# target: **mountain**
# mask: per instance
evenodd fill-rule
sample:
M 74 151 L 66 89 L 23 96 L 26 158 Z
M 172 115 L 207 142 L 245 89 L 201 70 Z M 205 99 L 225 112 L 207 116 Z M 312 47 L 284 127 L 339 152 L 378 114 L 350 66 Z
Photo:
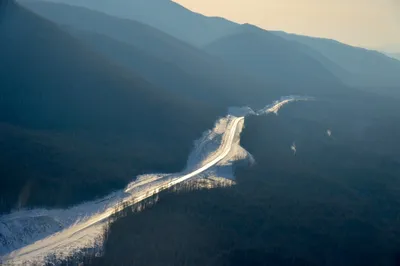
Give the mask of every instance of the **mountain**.
M 118 62 L 132 67 L 141 74 L 162 87 L 176 91 L 186 96 L 212 103 L 225 111 L 227 106 L 255 104 L 262 106 L 273 99 L 281 95 L 277 87 L 267 87 L 264 83 L 254 81 L 249 77 L 225 64 L 219 59 L 212 56 L 205 52 L 154 28 L 135 21 L 108 16 L 106 14 L 75 6 L 42 2 L 28 1 L 21 3 L 34 12 L 72 30 L 73 34 L 79 32 L 77 36 L 91 47 Z M 178 75 L 183 76 L 178 79 L 173 79 Z M 104 37 L 108 37 L 106 41 Z
M 163 60 L 151 54 L 141 50 L 130 44 L 121 42 L 104 35 L 88 31 L 81 31 L 69 27 L 65 29 L 91 48 L 105 56 L 120 64 L 130 68 L 154 84 L 174 93 L 194 98 L 196 97 L 201 98 L 205 96 L 202 96 L 203 88 L 199 86 L 201 82 L 174 64 Z
M 222 18 L 209 17 L 193 12 L 174 2 L 169 0 L 116 0 L 112 1 L 104 0 L 52 0 L 52 2 L 64 3 L 74 5 L 81 6 L 106 13 L 110 15 L 128 19 L 132 19 L 157 28 L 177 38 L 199 47 L 214 40 L 234 28 L 237 24 Z
M 157 29 L 133 20 L 119 18 L 110 16 L 105 13 L 98 12 L 85 8 L 64 4 L 57 4 L 49 2 L 33 1 L 21 1 L 21 4 L 33 11 L 39 15 L 59 24 L 81 30 L 94 32 L 100 34 L 106 35 L 116 40 L 133 45 L 140 49 L 156 56 L 166 61 L 173 62 L 187 69 L 187 72 L 195 72 L 199 64 L 213 63 L 213 58 L 199 50 Z
M 313 95 L 332 94 L 338 93 L 343 86 L 339 80 L 319 62 L 304 52 L 304 48 L 293 42 L 289 42 L 284 39 L 252 25 L 245 24 L 239 27 L 234 34 L 223 37 L 203 48 L 209 53 L 219 57 L 230 64 L 256 77 L 264 82 L 271 84 L 282 84 L 289 93 L 308 93 Z
M 360 87 L 399 87 L 400 83 L 400 62 L 379 52 L 362 48 L 350 46 L 333 40 L 320 38 L 309 37 L 300 35 L 290 34 L 283 32 L 275 32 L 273 33 L 288 40 L 295 41 L 306 45 L 317 51 L 324 56 L 351 74 L 350 76 L 344 77 L 339 73 L 335 73 L 343 79 L 347 84 Z
M 182 40 L 190 43 L 199 47 L 203 47 L 221 38 L 234 34 L 237 29 L 241 25 L 219 18 L 209 18 L 193 12 L 171 1 L 165 0 L 137 0 L 133 1 L 121 0 L 111 2 L 106 0 L 97 1 L 91 0 L 52 0 L 56 2 L 62 2 L 87 7 L 113 15 L 137 20 L 162 30 Z M 323 39 L 285 33 L 286 32 L 272 32 L 275 34 L 286 39 L 302 43 L 306 45 L 319 54 L 315 58 L 345 83 L 350 86 L 354 86 L 378 93 L 381 87 L 389 87 L 395 88 L 399 86 L 399 63 L 384 55 L 378 52 L 350 46 L 333 40 Z M 333 69 L 330 69 L 332 62 L 337 66 Z M 324 65 L 326 60 L 330 61 L 329 65 Z
M 183 97 L 169 93 L 154 86 L 133 72 L 117 65 L 95 53 L 55 25 L 10 1 L 1 2 L 0 10 L 1 15 L 0 26 L 1 43 L 0 56 L 0 199 L 0 211 L 7 211 L 11 208 L 37 205 L 50 206 L 65 206 L 105 194 L 114 189 L 121 188 L 136 175 L 150 170 L 165 171 L 177 171 L 184 167 L 194 139 L 198 138 L 203 131 L 211 126 L 218 113 L 213 109 Z
M 391 57 L 400 61 L 400 53 L 388 53 L 387 55 Z
M 193 47 L 189 50 L 189 45 L 184 46 L 183 42 L 153 28 L 130 20 L 123 20 L 87 10 L 78 10 L 73 7 L 62 7 L 49 3 L 35 3 L 23 2 L 27 7 L 59 24 L 103 34 L 117 40 L 131 44 L 151 55 L 175 65 L 197 79 L 196 85 L 189 86 L 194 90 L 196 86 L 207 95 L 211 93 L 216 96 L 218 102 L 229 100 L 224 92 L 217 94 L 223 89 L 229 87 L 231 92 L 229 96 L 232 100 L 239 99 L 243 100 L 238 104 L 248 104 L 255 100 L 248 98 L 248 94 L 240 92 L 245 88 L 253 88 L 253 95 L 262 95 L 262 85 L 247 83 L 254 78 L 244 76 L 240 68 L 235 73 L 231 71 L 221 72 L 221 69 L 227 70 L 227 66 L 223 66 L 203 53 Z M 317 49 L 311 44 L 295 41 L 288 39 L 284 33 L 272 32 L 276 35 L 284 35 L 281 42 L 284 47 L 290 46 L 303 57 L 311 58 L 319 64 L 319 68 L 323 68 L 329 72 L 346 85 L 355 86 L 365 90 L 392 96 L 392 91 L 396 92 L 396 76 L 390 61 L 385 60 L 381 62 L 382 67 L 375 68 L 375 60 L 371 54 L 365 54 L 357 55 L 352 53 L 349 57 L 366 57 L 365 62 L 356 62 L 352 68 L 348 68 L 341 60 L 337 60 L 336 55 L 326 54 L 323 50 Z M 118 15 L 117 10 L 127 13 L 129 6 L 134 10 L 146 10 L 149 6 L 154 7 L 152 12 L 144 12 L 149 20 L 153 16 L 154 20 L 163 19 L 163 14 L 158 14 L 153 10 L 162 10 L 163 5 L 176 6 L 174 2 L 153 0 L 147 1 L 136 0 L 128 3 L 122 0 L 109 6 L 106 1 L 96 2 L 89 0 L 80 1 L 76 0 L 67 3 L 93 8 L 109 14 Z M 234 23 L 226 30 L 222 31 L 202 43 L 208 43 L 202 46 L 207 49 L 220 40 L 243 32 L 243 28 L 249 30 L 250 25 L 239 25 Z M 181 7 L 176 11 L 185 17 L 179 25 L 170 26 L 175 29 L 179 29 L 185 25 L 191 25 L 193 32 L 210 31 L 200 23 L 195 24 L 185 23 L 190 17 L 199 17 L 194 13 Z M 269 78 L 266 86 L 270 95 L 280 95 L 274 89 L 282 92 L 291 91 L 297 93 L 303 93 L 302 89 L 295 91 L 291 83 L 289 90 L 283 90 L 286 85 Z M 263 35 L 264 42 L 274 41 L 271 36 L 271 32 L 257 28 L 258 35 Z M 201 17 L 218 29 L 219 22 L 207 17 Z M 298 64 L 298 72 L 293 72 L 299 75 L 305 71 L 296 60 L 289 63 Z M 371 69 L 366 73 L 356 73 L 355 70 L 363 68 Z M 131 16 L 124 16 L 134 19 L 140 19 L 138 14 L 130 12 Z M 131 34 L 134 32 L 148 32 L 145 36 Z M 276 47 L 274 57 L 277 53 L 284 54 L 283 50 L 279 51 L 281 47 Z M 385 68 L 389 70 L 386 74 L 378 74 Z M 161 24 L 166 25 L 176 20 L 168 20 Z M 266 76 L 264 72 L 261 82 L 266 83 Z M 172 84 L 172 88 L 179 88 L 179 84 Z M 159 29 L 166 30 L 159 25 L 153 25 Z M 183 41 L 190 42 L 190 38 L 186 39 L 181 37 Z M 283 40 L 288 40 L 290 44 L 284 44 Z M 100 23 L 108 27 L 99 27 Z M 210 80 L 216 73 L 221 73 Z M 264 97 L 256 97 L 261 99 L 265 102 Z M 151 31 L 153 37 L 148 36 Z M 365 65 L 358 68 L 358 64 Z M 319 78 L 314 75 L 312 79 Z M 236 97 L 231 93 L 236 92 Z M 172 43 L 176 46 L 171 48 Z M 198 92 L 197 97 L 202 95 Z M 254 29 L 250 31 L 255 33 Z

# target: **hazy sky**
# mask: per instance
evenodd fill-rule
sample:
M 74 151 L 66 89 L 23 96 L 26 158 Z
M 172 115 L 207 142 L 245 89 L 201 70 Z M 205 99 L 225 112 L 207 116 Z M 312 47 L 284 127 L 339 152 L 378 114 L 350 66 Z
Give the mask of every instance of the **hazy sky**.
M 276 29 L 301 34 L 333 38 L 343 42 L 355 45 L 374 48 L 386 47 L 388 49 L 400 50 L 400 0 L 174 0 L 182 5 L 194 11 L 211 16 L 221 16 L 240 23 L 248 22 L 266 29 Z

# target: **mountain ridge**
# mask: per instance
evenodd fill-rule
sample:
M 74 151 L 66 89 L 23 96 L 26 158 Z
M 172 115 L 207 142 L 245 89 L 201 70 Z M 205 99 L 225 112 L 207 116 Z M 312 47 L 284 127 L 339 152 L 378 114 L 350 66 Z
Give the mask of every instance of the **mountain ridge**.
M 20 2 L 34 12 L 49 19 L 57 24 L 80 30 L 92 32 L 108 36 L 113 39 L 133 46 L 163 61 L 174 65 L 189 75 L 193 81 L 192 86 L 183 91 L 187 95 L 193 93 L 198 98 L 207 101 L 212 101 L 217 105 L 224 108 L 234 105 L 244 105 L 255 104 L 260 108 L 267 102 L 279 97 L 279 91 L 273 87 L 269 88 L 261 82 L 254 81 L 249 77 L 231 67 L 221 60 L 207 53 L 201 49 L 192 46 L 178 39 L 150 26 L 135 21 L 113 17 L 86 8 L 56 3 L 33 1 Z M 110 55 L 110 50 L 106 53 Z M 156 70 L 159 66 L 154 66 Z M 212 99 L 208 95 L 213 95 Z
M 224 32 L 237 25 L 230 21 L 220 17 L 208 17 L 198 13 L 189 10 L 183 6 L 173 1 L 145 0 L 137 0 L 133 1 L 121 0 L 111 2 L 106 0 L 94 1 L 70 0 L 51 0 L 51 2 L 60 3 L 66 3 L 74 5 L 86 7 L 97 11 L 101 11 L 113 16 L 128 19 L 133 19 L 160 29 L 165 32 L 181 40 L 183 40 L 195 46 L 200 47 L 208 42 L 217 38 Z M 193 31 L 194 26 L 197 30 Z M 201 25 L 200 27 L 195 25 Z
M 316 50 L 329 59 L 337 64 L 353 75 L 344 80 L 347 84 L 355 86 L 391 86 L 396 87 L 400 85 L 400 78 L 398 74 L 400 71 L 400 65 L 399 61 L 389 57 L 384 54 L 377 51 L 349 45 L 330 39 L 291 34 L 276 31 L 274 33 L 286 39 L 302 43 Z
M 125 0 L 121 0 L 111 8 L 109 3 L 105 1 L 101 3 L 89 0 L 83 1 L 76 0 L 68 3 L 80 6 L 83 6 L 105 12 L 111 15 L 118 16 L 140 21 L 167 32 L 174 37 L 192 44 L 198 47 L 203 47 L 209 45 L 219 39 L 232 34 L 239 28 L 243 26 L 237 23 L 223 19 L 207 17 L 192 11 L 174 2 L 162 1 L 132 1 L 127 9 Z M 389 60 L 389 57 L 383 57 L 375 51 L 370 51 L 364 48 L 354 47 L 329 39 L 317 38 L 299 35 L 294 36 L 290 34 L 277 31 L 270 31 L 263 29 L 264 32 L 272 33 L 289 40 L 306 45 L 314 51 L 304 52 L 313 57 L 336 75 L 343 82 L 349 86 L 372 90 L 379 93 L 379 87 L 398 87 L 400 83 L 398 76 L 399 68 L 395 62 Z M 159 8 L 164 7 L 168 10 L 173 10 L 174 17 L 166 19 L 170 14 L 167 15 L 151 13 L 157 5 Z M 193 41 L 193 38 L 188 36 L 200 31 L 205 34 L 197 34 L 203 41 Z M 328 49 L 320 49 L 320 41 L 329 43 L 332 47 Z M 144 17 L 134 10 L 146 10 Z M 187 28 L 193 29 L 187 35 L 175 31 L 184 31 L 188 32 Z M 52 0 L 58 3 L 62 2 L 67 3 L 67 0 Z M 168 31 L 168 27 L 174 28 L 175 32 Z M 304 38 L 311 40 L 305 43 Z M 218 28 L 218 31 L 214 31 L 213 28 Z M 375 62 L 379 62 L 379 67 Z M 178 19 L 181 23 L 177 24 Z M 161 19 L 162 23 L 157 20 Z

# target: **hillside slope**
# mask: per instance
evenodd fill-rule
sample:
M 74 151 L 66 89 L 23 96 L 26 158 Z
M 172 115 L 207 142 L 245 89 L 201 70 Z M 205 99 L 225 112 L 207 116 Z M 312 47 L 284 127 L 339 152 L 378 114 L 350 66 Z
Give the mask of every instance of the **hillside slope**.
M 187 155 L 192 147 L 192 142 L 206 128 L 210 127 L 217 113 L 210 108 L 204 109 L 202 105 L 156 88 L 132 72 L 112 64 L 83 46 L 76 40 L 51 23 L 9 1 L 1 6 L 0 34 L 2 38 L 0 53 L 0 119 L 1 189 L 0 212 L 16 206 L 45 205 L 65 205 L 92 198 L 123 186 L 137 174 L 150 170 L 169 171 L 180 170 L 185 164 Z
M 228 63 L 256 77 L 264 82 L 272 84 L 283 84 L 286 93 L 306 93 L 316 95 L 328 95 L 342 92 L 343 86 L 339 80 L 327 69 L 323 65 L 303 51 L 297 44 L 290 42 L 254 26 L 245 24 L 239 27 L 235 33 L 222 38 L 208 45 L 204 49 L 209 53 L 221 58 Z

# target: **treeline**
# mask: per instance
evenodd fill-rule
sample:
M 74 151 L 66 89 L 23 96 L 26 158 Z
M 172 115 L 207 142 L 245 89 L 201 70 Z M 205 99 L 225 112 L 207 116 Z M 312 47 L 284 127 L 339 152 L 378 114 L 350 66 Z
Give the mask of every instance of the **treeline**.
M 108 265 L 108 262 L 103 261 L 103 257 L 106 248 L 101 243 L 107 243 L 109 237 L 113 229 L 115 223 L 119 220 L 143 211 L 150 209 L 161 200 L 175 194 L 185 194 L 198 190 L 207 190 L 214 188 L 228 187 L 234 185 L 233 181 L 220 178 L 212 178 L 207 178 L 193 179 L 179 184 L 152 196 L 138 203 L 133 204 L 128 201 L 119 203 L 115 208 L 115 212 L 109 218 L 104 226 L 103 234 L 94 241 L 94 246 L 77 251 L 70 256 L 60 258 L 59 254 L 53 254 L 48 256 L 45 261 L 45 265 L 51 266 L 56 265 L 66 266 L 79 265 Z

